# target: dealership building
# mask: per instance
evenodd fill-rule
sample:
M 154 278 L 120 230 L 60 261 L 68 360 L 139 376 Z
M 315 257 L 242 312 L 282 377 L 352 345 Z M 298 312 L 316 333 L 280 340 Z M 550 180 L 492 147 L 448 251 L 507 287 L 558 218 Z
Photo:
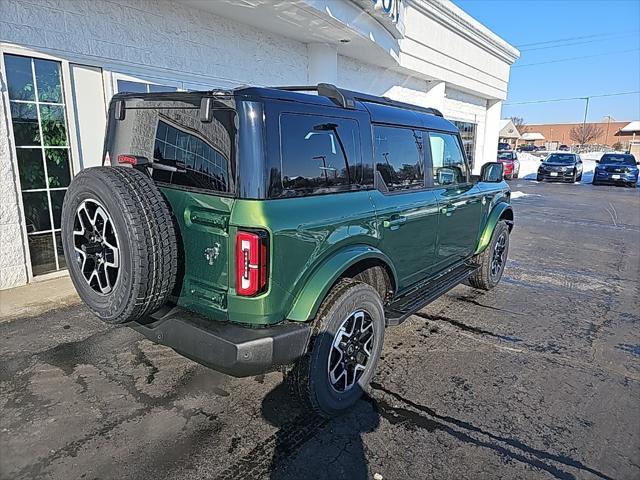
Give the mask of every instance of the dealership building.
M 510 69 L 520 52 L 447 0 L 183 0 L 165 1 L 143 0 L 58 0 L 38 1 L 1 0 L 0 11 L 0 290 L 65 273 L 66 267 L 60 240 L 60 216 L 63 197 L 72 176 L 84 168 L 101 165 L 106 112 L 111 95 L 120 92 L 147 92 L 228 88 L 247 84 L 265 86 L 316 84 L 322 82 L 437 109 L 459 126 L 466 152 L 477 170 L 482 162 L 495 159 L 502 102 L 506 98 Z

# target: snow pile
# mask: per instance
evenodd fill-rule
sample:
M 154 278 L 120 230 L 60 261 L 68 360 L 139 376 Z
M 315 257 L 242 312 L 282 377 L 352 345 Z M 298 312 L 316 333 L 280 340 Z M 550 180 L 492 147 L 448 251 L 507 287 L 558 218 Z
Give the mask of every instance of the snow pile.
M 512 191 L 511 194 L 511 200 L 512 200 L 525 197 L 541 197 L 541 195 L 539 194 L 528 194 L 521 191 Z

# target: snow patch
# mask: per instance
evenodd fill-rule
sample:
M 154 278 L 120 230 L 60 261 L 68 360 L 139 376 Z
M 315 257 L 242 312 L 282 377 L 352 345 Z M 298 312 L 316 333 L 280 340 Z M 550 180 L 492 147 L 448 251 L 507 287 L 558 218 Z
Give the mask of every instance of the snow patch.
M 511 200 L 512 200 L 525 197 L 541 197 L 541 195 L 539 194 L 531 194 L 525 193 L 521 191 L 514 191 L 512 192 L 511 193 Z

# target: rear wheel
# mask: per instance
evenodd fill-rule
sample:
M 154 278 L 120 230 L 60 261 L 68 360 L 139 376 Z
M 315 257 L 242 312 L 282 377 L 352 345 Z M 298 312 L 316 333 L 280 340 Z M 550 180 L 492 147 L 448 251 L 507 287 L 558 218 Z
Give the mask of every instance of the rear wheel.
M 480 266 L 469 278 L 469 282 L 472 287 L 487 290 L 494 288 L 500 281 L 507 260 L 509 244 L 509 227 L 505 221 L 499 221 L 494 229 L 490 243 L 484 251 L 476 256 L 474 260 Z
M 62 243 L 70 276 L 79 295 L 91 311 L 105 322 L 116 324 L 137 320 L 157 310 L 166 302 L 175 285 L 177 268 L 177 241 L 172 218 L 164 197 L 150 179 L 142 172 L 126 167 L 98 167 L 84 170 L 77 175 L 65 195 L 62 214 Z
M 339 415 L 354 405 L 366 389 L 373 375 L 382 350 L 384 337 L 384 312 L 381 298 L 374 288 L 369 285 L 349 279 L 344 279 L 334 286 L 323 302 L 316 317 L 314 331 L 309 351 L 295 364 L 287 376 L 287 380 L 293 392 L 309 410 L 316 414 L 327 418 Z

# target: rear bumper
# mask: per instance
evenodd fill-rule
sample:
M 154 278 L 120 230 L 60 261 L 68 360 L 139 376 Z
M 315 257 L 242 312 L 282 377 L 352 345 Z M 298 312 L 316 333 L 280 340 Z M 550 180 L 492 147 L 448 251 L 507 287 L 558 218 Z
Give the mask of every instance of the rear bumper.
M 274 370 L 278 366 L 292 363 L 306 352 L 311 330 L 309 324 L 285 323 L 263 328 L 249 328 L 226 322 L 216 322 L 179 308 L 174 308 L 161 315 L 156 315 L 145 322 L 133 322 L 130 326 L 153 342 L 168 346 L 180 354 L 196 362 L 223 373 L 237 377 L 251 376 Z

